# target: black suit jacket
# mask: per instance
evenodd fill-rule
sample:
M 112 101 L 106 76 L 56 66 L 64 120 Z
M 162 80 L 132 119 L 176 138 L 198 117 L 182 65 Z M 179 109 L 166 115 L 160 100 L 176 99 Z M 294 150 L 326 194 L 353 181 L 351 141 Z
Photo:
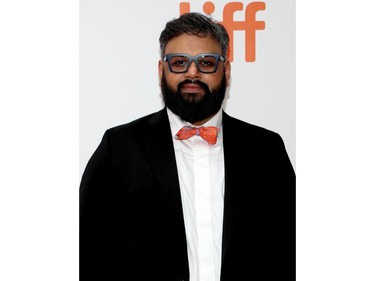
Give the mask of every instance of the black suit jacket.
M 80 281 L 107 280 L 155 280 L 172 281 L 189 280 L 189 273 L 186 240 L 177 170 L 171 134 L 166 108 L 158 112 L 124 125 L 113 128 L 106 132 L 99 146 L 89 161 L 83 175 L 80 190 Z M 225 187 L 221 281 L 252 280 L 274 280 L 295 281 L 295 174 L 280 136 L 274 132 L 240 121 L 229 116 L 223 112 L 223 134 L 225 169 Z

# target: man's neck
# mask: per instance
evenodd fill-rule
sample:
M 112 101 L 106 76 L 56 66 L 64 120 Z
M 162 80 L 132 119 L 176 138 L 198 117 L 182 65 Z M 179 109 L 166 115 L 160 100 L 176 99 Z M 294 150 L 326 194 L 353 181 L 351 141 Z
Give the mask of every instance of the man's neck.
M 203 125 L 211 119 L 212 119 L 213 116 L 215 116 L 215 114 L 211 116 L 200 121 L 199 121 L 191 124 L 193 125 L 199 127 L 197 126 L 201 126 Z

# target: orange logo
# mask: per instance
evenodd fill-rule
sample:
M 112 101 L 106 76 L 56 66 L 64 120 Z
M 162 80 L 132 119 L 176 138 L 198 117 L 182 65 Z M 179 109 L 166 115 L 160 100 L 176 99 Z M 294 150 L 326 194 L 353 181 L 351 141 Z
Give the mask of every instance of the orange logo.
M 229 2 L 224 6 L 223 11 L 223 19 L 221 23 L 226 29 L 228 33 L 230 39 L 230 43 L 228 55 L 228 60 L 233 61 L 234 44 L 233 40 L 234 30 L 240 30 L 245 31 L 245 58 L 246 62 L 254 62 L 256 58 L 256 30 L 265 30 L 265 21 L 256 21 L 256 13 L 260 10 L 265 10 L 265 2 L 254 2 L 250 3 L 246 6 L 245 13 L 245 21 L 234 21 L 234 13 L 237 11 L 242 11 L 244 6 L 242 2 Z M 211 2 L 205 2 L 203 6 L 203 12 L 209 15 L 213 13 L 215 9 L 215 4 Z M 190 2 L 180 2 L 180 15 L 190 12 Z

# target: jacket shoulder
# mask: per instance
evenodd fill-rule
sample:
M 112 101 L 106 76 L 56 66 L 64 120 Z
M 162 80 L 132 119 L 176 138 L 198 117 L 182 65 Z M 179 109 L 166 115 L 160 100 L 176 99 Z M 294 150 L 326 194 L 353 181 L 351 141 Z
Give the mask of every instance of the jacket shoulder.
M 231 116 L 224 112 L 223 113 L 223 123 L 224 131 L 229 131 L 232 135 L 235 131 L 241 133 L 241 138 L 249 138 L 253 140 L 257 140 L 257 139 L 261 141 L 267 139 L 279 139 L 281 138 L 278 133 L 260 126 L 249 123 Z
M 106 134 L 108 134 L 112 136 L 119 136 L 125 133 L 139 130 L 148 126 L 154 124 L 163 120 L 164 116 L 167 117 L 166 112 L 164 114 L 164 109 L 159 111 L 158 111 L 139 118 L 127 123 L 112 127 L 106 130 Z

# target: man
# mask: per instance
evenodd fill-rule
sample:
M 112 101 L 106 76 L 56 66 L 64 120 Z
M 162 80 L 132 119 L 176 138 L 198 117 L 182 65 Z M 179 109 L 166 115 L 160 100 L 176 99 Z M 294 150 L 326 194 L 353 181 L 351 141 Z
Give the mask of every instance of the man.
M 295 175 L 281 138 L 278 134 L 241 121 L 227 115 L 221 108 L 230 77 L 231 68 L 230 62 L 226 60 L 229 38 L 223 26 L 205 16 L 195 13 L 189 13 L 167 23 L 160 37 L 161 57 L 159 68 L 160 85 L 166 107 L 160 111 L 107 131 L 87 166 L 82 179 L 80 190 L 80 280 L 189 280 L 193 281 L 280 280 L 295 280 Z

